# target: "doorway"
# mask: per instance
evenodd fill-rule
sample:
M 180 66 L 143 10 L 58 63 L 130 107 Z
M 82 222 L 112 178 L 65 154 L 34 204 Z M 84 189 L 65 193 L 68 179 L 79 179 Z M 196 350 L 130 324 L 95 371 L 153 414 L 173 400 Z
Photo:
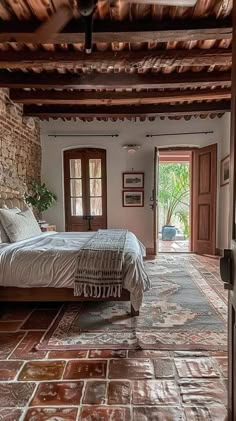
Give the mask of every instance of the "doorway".
M 159 251 L 164 252 L 184 252 L 188 251 L 200 254 L 216 255 L 216 207 L 217 185 L 217 144 L 213 144 L 202 148 L 183 148 L 179 147 L 158 149 L 156 146 L 154 152 L 154 184 L 152 201 L 153 217 L 153 235 L 154 245 L 153 254 L 156 255 Z M 188 250 L 178 247 L 178 244 L 171 244 L 171 248 L 159 249 L 159 242 L 163 245 L 162 230 L 164 225 L 172 225 L 173 213 L 176 213 L 176 206 L 170 206 L 167 200 L 164 204 L 162 214 L 159 216 L 159 189 L 160 179 L 159 172 L 161 164 L 166 169 L 168 164 L 188 164 L 189 171 L 184 171 L 189 180 L 189 203 L 185 204 L 185 208 L 180 204 L 178 204 L 178 213 L 173 222 L 179 220 L 180 228 L 177 226 L 175 230 L 168 228 L 169 234 L 175 232 L 175 237 L 168 237 L 168 241 L 175 241 L 177 234 L 181 235 L 180 241 L 186 241 L 188 238 L 188 243 L 183 243 L 183 247 L 187 245 Z M 170 172 L 166 171 L 166 187 L 164 189 L 165 196 L 172 192 L 170 199 L 176 205 L 176 195 L 173 189 L 173 186 L 169 184 L 172 179 Z M 188 218 L 179 215 L 184 210 L 186 215 L 186 207 L 189 207 L 188 225 L 182 222 Z M 170 207 L 170 213 L 167 212 Z M 159 159 L 163 159 L 162 163 Z M 163 220 L 159 221 L 160 217 Z M 184 202 L 187 196 L 187 193 Z
M 158 188 L 158 251 L 166 253 L 187 253 L 191 251 L 191 222 L 192 218 L 191 205 L 191 196 L 192 192 L 191 185 L 191 162 L 192 151 L 176 150 L 173 151 L 159 151 Z
M 107 228 L 107 191 L 106 168 L 106 151 L 101 149 L 89 148 L 80 148 L 78 149 L 68 150 L 64 152 L 64 179 L 65 201 L 65 221 L 66 231 L 95 231 L 99 229 Z

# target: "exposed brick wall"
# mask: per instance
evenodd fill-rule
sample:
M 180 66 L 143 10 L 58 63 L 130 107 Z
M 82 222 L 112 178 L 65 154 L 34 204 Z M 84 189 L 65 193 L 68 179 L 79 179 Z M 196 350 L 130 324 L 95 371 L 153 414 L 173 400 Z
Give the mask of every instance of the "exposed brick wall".
M 21 193 L 28 191 L 32 180 L 40 181 L 41 163 L 41 152 L 40 137 L 39 122 L 22 118 L 22 107 L 9 101 L 8 93 L 8 89 L 0 89 L 0 188 L 17 190 Z

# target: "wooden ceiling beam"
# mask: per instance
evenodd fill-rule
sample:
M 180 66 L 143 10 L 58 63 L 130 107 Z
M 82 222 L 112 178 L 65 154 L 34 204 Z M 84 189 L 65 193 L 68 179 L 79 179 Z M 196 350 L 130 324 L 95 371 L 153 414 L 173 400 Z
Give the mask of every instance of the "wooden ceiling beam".
M 94 52 L 90 55 L 76 51 L 19 51 L 4 51 L 0 53 L 0 69 L 46 69 L 57 69 L 61 67 L 74 68 L 75 66 L 80 67 L 91 67 L 106 68 L 110 67 L 133 68 L 150 68 L 164 66 L 207 66 L 216 65 L 227 66 L 232 64 L 232 53 L 231 49 L 225 49 L 221 48 L 219 49 L 166 50 L 138 51 L 116 51 Z
M 147 92 L 96 92 L 74 91 L 36 91 L 14 90 L 10 91 L 10 96 L 11 100 L 17 103 L 28 104 L 41 104 L 45 105 L 49 104 L 60 105 L 129 105 L 154 104 L 160 104 L 164 103 L 188 101 L 209 100 L 214 100 L 231 99 L 231 93 L 230 89 L 214 89 L 216 90 L 207 89 L 194 91 L 189 89 L 190 90 L 176 91 L 167 91 L 163 92 L 159 91 Z
M 181 104 L 169 105 L 165 104 L 155 105 L 127 106 L 115 106 L 111 107 L 107 106 L 69 106 L 47 105 L 43 106 L 35 105 L 24 105 L 23 110 L 23 115 L 26 116 L 37 117 L 42 119 L 49 118 L 73 118 L 77 117 L 82 118 L 105 118 L 139 117 L 170 116 L 183 115 L 206 114 L 214 112 L 215 113 L 221 113 L 226 111 L 230 111 L 230 101 L 218 101 L 220 102 Z
M 158 73 L 148 73 L 144 74 L 130 73 L 97 73 L 74 75 L 70 73 L 65 74 L 51 73 L 46 74 L 42 73 L 38 74 L 34 73 L 12 72 L 2 71 L 0 74 L 0 87 L 5 88 L 22 88 L 51 89 L 55 88 L 64 89 L 126 89 L 128 88 L 137 89 L 174 88 L 193 87 L 230 86 L 231 82 L 231 75 L 230 71 L 222 72 L 197 72 L 175 73 L 166 74 Z
M 228 39 L 232 37 L 232 21 L 230 16 L 224 19 L 205 18 L 201 19 L 178 19 L 172 20 L 164 19 L 163 22 L 143 20 L 141 21 L 123 21 L 95 20 L 93 27 L 93 43 L 100 43 L 123 42 L 139 43 L 144 42 L 168 42 L 220 39 Z M 51 31 L 46 40 L 43 31 L 39 31 L 40 25 L 38 22 L 24 22 L 16 21 L 2 22 L 0 25 L 0 43 L 12 42 L 17 43 L 34 43 L 32 44 L 49 43 L 57 44 L 66 43 L 84 43 L 84 23 L 80 19 L 73 20 L 60 32 Z

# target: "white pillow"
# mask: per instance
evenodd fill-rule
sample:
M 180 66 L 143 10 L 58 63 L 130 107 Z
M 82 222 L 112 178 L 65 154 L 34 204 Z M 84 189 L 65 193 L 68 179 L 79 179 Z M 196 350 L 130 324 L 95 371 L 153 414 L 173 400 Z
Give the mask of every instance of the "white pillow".
M 38 235 L 42 234 L 41 230 L 38 224 L 32 211 L 29 209 L 23 211 L 15 214 L 9 210 L 1 209 L 0 212 L 0 221 L 9 238 L 10 242 L 15 242 L 30 238 Z
M 3 226 L 2 225 L 0 220 L 0 243 L 4 243 L 9 242 L 9 237 L 7 235 L 6 231 L 5 231 Z M 15 214 L 21 211 L 20 210 L 20 209 L 16 207 L 17 208 L 14 208 L 8 209 L 6 205 L 4 205 L 3 208 L 4 210 L 8 210 L 14 214 Z

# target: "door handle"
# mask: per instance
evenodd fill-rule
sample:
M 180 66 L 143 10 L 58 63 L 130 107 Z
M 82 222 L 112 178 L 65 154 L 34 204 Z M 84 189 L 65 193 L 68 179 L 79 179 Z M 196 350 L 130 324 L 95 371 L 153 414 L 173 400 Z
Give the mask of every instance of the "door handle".
M 233 289 L 232 278 L 233 273 L 232 268 L 233 261 L 232 256 L 232 250 L 228 249 L 224 249 L 224 255 L 220 260 L 220 273 L 222 280 L 224 283 L 224 288 L 230 290 L 232 290 Z
M 88 231 L 92 231 L 91 222 L 91 221 L 93 218 L 93 216 L 91 215 L 85 215 L 84 217 L 83 215 L 83 219 L 87 220 L 88 222 Z

